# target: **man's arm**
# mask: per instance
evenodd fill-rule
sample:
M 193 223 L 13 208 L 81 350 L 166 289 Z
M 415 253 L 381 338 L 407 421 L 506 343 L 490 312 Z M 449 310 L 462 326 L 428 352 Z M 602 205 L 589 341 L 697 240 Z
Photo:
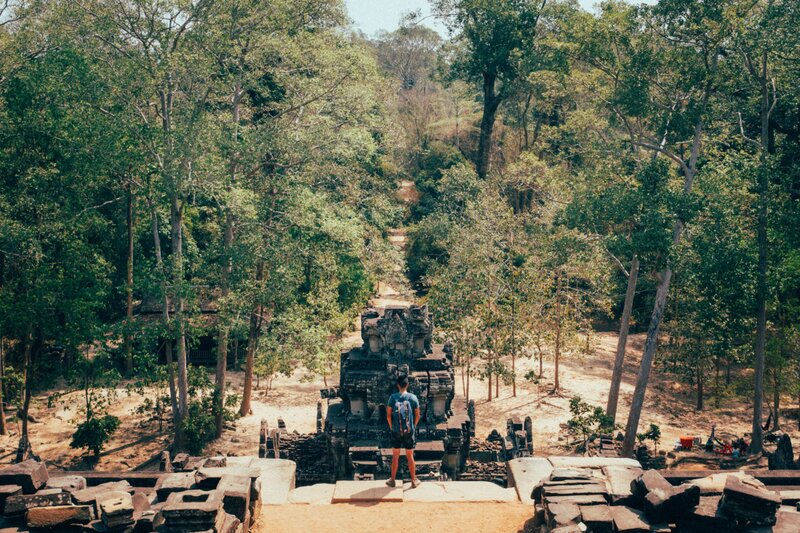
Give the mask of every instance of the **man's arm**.
M 386 412 L 387 416 L 387 420 L 390 431 L 392 431 L 392 411 L 391 407 L 387 406 Z
M 414 409 L 414 413 L 415 417 L 414 422 L 414 426 L 417 427 L 421 416 L 420 408 L 418 407 Z

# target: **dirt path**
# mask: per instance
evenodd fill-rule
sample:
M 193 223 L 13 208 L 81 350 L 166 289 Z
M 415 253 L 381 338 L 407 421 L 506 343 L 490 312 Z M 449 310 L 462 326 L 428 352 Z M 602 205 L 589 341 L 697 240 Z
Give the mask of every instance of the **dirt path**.
M 302 505 L 267 506 L 263 508 L 257 531 L 264 533 L 292 533 L 305 532 L 326 533 L 344 532 L 351 533 L 394 533 L 403 530 L 419 533 L 526 533 L 532 530 L 532 507 L 518 503 L 511 504 L 495 503 L 430 503 L 407 502 L 401 503 L 363 504 L 334 504 L 322 506 Z

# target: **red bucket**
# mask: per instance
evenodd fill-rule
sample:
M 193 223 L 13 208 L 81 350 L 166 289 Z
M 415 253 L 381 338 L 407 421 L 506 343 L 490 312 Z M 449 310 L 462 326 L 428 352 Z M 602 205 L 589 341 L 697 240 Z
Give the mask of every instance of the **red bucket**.
M 691 450 L 693 446 L 694 438 L 695 437 L 689 437 L 681 436 L 680 439 L 680 443 L 682 448 L 689 450 Z

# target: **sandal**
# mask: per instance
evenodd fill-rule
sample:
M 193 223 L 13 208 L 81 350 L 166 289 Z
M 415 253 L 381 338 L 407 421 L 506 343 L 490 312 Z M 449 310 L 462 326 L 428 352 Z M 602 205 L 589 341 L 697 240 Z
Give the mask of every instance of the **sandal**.
M 412 488 L 416 488 L 420 486 L 422 482 L 417 478 L 415 478 L 411 480 Z
M 394 488 L 395 486 L 396 488 L 396 484 L 395 480 L 389 479 L 386 482 L 386 486 Z

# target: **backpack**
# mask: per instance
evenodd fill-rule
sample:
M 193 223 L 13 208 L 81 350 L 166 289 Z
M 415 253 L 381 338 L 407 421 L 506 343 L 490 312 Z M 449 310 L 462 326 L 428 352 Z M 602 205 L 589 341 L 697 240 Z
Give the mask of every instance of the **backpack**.
M 402 435 L 406 435 L 412 433 L 412 409 L 410 401 L 402 395 L 394 402 L 393 411 L 395 417 L 394 432 Z

